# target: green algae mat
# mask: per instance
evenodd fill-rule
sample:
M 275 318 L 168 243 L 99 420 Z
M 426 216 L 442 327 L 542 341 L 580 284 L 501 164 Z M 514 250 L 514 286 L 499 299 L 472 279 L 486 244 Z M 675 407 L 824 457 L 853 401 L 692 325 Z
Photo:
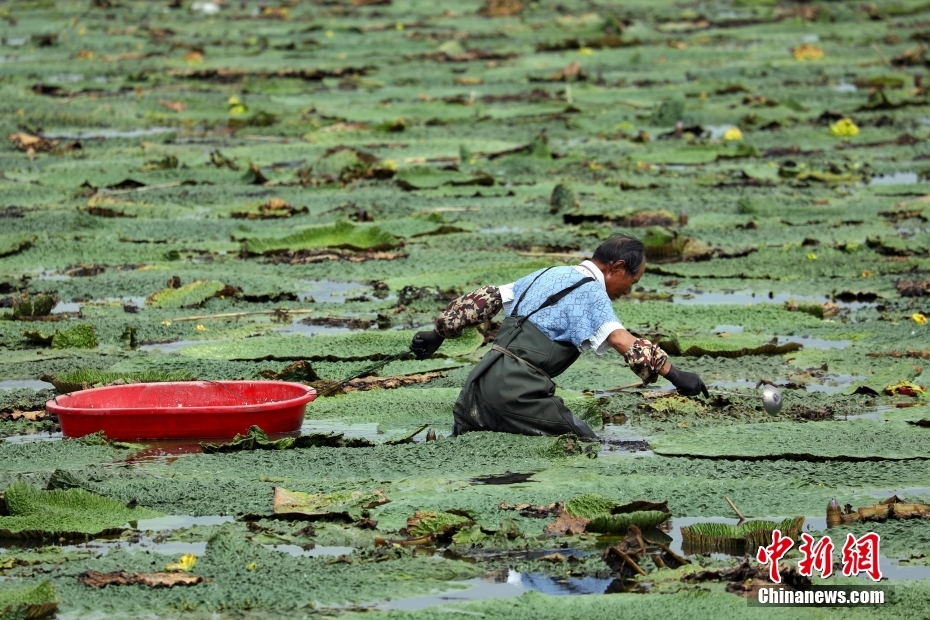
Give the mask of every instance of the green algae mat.
M 315 614 L 425 619 L 456 613 L 506 618 L 833 617 L 837 610 L 752 608 L 722 580 L 696 581 L 696 573 L 735 568 L 740 559 L 690 555 L 691 564 L 673 570 L 642 557 L 639 578 L 603 559 L 632 525 L 680 554 L 680 527 L 705 521 L 736 528 L 732 503 L 750 519 L 778 522 L 800 515 L 816 530 L 830 501 L 869 506 L 896 493 L 903 502 L 930 502 L 927 371 L 930 349 L 930 179 L 926 73 L 930 10 L 921 0 L 827 1 L 754 0 L 587 2 L 348 0 L 341 1 L 34 0 L 0 6 L 0 616 L 121 617 L 301 617 Z M 494 336 L 499 318 L 444 344 L 433 358 L 372 365 L 399 352 L 457 296 L 479 286 L 506 284 L 542 267 L 579 262 L 614 232 L 636 235 L 647 243 L 647 274 L 614 308 L 626 328 L 664 346 L 676 366 L 699 373 L 713 393 L 707 400 L 664 395 L 669 384 L 609 391 L 637 380 L 614 354 L 585 353 L 557 381 L 558 395 L 599 433 L 601 442 L 479 433 L 451 439 L 452 409 L 461 385 Z M 302 437 L 201 438 L 209 446 L 63 439 L 43 403 L 65 391 L 137 381 L 267 379 L 328 385 L 362 373 L 336 396 L 321 396 L 307 407 Z M 876 530 L 895 599 L 881 607 L 842 610 L 850 618 L 913 618 L 925 613 L 930 581 L 926 519 L 851 526 L 855 536 Z M 161 572 L 190 554 L 193 585 L 90 587 L 77 577 Z M 755 385 L 764 378 L 780 387 L 785 407 L 774 417 L 764 412 Z M 556 520 L 571 532 L 574 509 L 598 520 L 592 530 L 547 537 Z M 276 491 L 295 500 L 276 515 Z M 614 514 L 623 505 L 664 507 Z M 834 575 L 826 583 L 861 583 Z

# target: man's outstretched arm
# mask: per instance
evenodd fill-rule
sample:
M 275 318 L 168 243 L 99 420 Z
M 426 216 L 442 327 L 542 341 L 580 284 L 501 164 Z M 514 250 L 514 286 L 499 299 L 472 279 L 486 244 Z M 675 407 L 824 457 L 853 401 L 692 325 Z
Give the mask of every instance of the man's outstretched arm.
M 657 345 L 643 338 L 638 338 L 624 329 L 617 329 L 608 336 L 608 343 L 622 355 L 627 364 L 643 381 L 643 385 L 655 382 L 660 374 L 668 379 L 678 390 L 680 394 L 687 396 L 694 396 L 702 392 L 704 396 L 709 396 L 706 386 L 696 373 L 691 373 L 675 368 L 668 360 L 667 354 Z
M 498 286 L 485 286 L 462 296 L 452 301 L 434 323 L 434 329 L 418 332 L 414 337 L 409 348 L 419 360 L 430 356 L 438 350 L 445 338 L 456 338 L 461 336 L 465 328 L 476 326 L 494 317 L 504 306 Z

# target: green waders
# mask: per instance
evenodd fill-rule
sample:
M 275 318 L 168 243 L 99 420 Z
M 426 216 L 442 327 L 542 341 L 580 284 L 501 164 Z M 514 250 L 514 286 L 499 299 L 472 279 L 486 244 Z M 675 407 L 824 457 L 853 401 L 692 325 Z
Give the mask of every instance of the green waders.
M 570 433 L 586 438 L 597 438 L 585 422 L 575 416 L 555 393 L 555 385 L 552 380 L 566 370 L 579 356 L 578 348 L 570 343 L 552 341 L 527 319 L 538 311 L 555 304 L 576 288 L 595 279 L 588 277 L 551 296 L 537 309 L 525 316 L 518 316 L 519 306 L 535 279 L 515 304 L 510 316 L 506 317 L 490 350 L 470 373 L 454 407 L 453 437 L 470 431 L 485 430 L 530 435 L 560 435 Z

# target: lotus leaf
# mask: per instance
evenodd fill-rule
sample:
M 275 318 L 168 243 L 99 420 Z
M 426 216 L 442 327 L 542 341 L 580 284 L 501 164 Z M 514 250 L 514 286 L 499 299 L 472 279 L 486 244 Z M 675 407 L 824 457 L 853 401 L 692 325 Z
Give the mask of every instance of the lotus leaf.
M 456 532 L 463 527 L 472 523 L 467 517 L 447 512 L 417 511 L 413 518 L 408 519 L 407 534 L 416 537 L 427 535 L 438 537 L 448 536 L 452 532 Z
M 129 508 L 121 502 L 94 494 L 79 488 L 65 490 L 57 489 L 45 491 L 35 489 L 22 482 L 16 482 L 6 489 L 4 495 L 9 515 L 0 517 L 0 538 L 81 538 L 119 532 L 126 529 L 126 524 L 141 519 L 157 517 L 161 514 L 145 508 Z
M 249 238 L 244 245 L 249 252 L 257 254 L 330 248 L 357 250 L 385 250 L 397 247 L 402 244 L 398 238 L 379 227 L 374 225 L 357 225 L 344 221 L 339 221 L 332 225 L 308 227 L 284 237 L 276 238 Z
M 184 308 L 201 306 L 206 300 L 217 295 L 227 287 L 224 283 L 216 281 L 198 280 L 177 288 L 169 287 L 152 294 L 147 300 L 147 304 L 157 308 Z
M 572 515 L 590 519 L 610 513 L 613 508 L 617 506 L 617 502 L 606 497 L 593 493 L 589 493 L 574 498 L 565 503 L 565 509 Z
M 446 185 L 478 185 L 489 186 L 494 184 L 493 178 L 484 174 L 471 175 L 455 170 L 443 170 L 424 166 L 422 167 L 413 167 L 400 169 L 395 177 L 398 184 L 404 189 L 411 190 L 436 188 Z
M 180 350 L 180 354 L 187 357 L 207 359 L 256 360 L 270 359 L 279 360 L 378 360 L 388 355 L 407 348 L 415 332 L 403 330 L 384 330 L 341 334 L 318 334 L 311 337 L 271 335 L 242 340 L 228 341 L 189 346 Z M 483 338 L 475 329 L 467 329 L 461 338 L 447 340 L 438 353 L 450 357 L 461 357 L 473 352 L 481 345 Z
M 42 379 L 53 384 L 59 393 L 67 393 L 91 387 L 98 387 L 117 384 L 180 381 L 185 381 L 195 379 L 189 373 L 182 371 L 157 371 L 123 372 L 103 371 L 87 368 L 71 371 L 52 376 L 46 374 Z
M 649 511 L 638 511 L 630 513 L 598 515 L 592 518 L 584 530 L 588 532 L 618 534 L 625 534 L 631 524 L 641 528 L 655 527 L 669 519 L 671 515 L 665 512 L 651 510 Z
M 205 454 L 235 452 L 245 450 L 283 450 L 291 447 L 295 440 L 293 437 L 287 437 L 274 441 L 269 440 L 266 434 L 257 426 L 251 426 L 245 435 L 236 433 L 231 442 L 222 444 L 206 443 L 201 443 L 201 449 Z
M 0 235 L 0 257 L 11 255 L 19 252 L 30 247 L 36 240 L 37 236 L 27 233 L 21 233 L 17 234 L 12 234 Z
M 73 348 L 92 349 L 98 347 L 98 342 L 94 326 L 86 324 L 79 324 L 62 330 L 58 330 L 54 335 L 51 341 L 51 347 L 54 349 L 68 349 Z
M 379 488 L 371 492 L 358 491 L 343 491 L 325 494 L 313 494 L 295 491 L 290 491 L 280 487 L 274 487 L 274 514 L 306 519 L 331 518 L 339 517 L 356 520 L 361 518 L 363 512 L 387 503 L 390 501 Z
M 762 520 L 751 520 L 738 525 L 715 523 L 701 523 L 681 527 L 685 546 L 689 553 L 704 553 L 721 552 L 739 555 L 753 550 L 770 543 L 773 530 L 778 529 L 785 536 L 792 539 L 799 537 L 805 520 L 803 515 L 778 522 Z

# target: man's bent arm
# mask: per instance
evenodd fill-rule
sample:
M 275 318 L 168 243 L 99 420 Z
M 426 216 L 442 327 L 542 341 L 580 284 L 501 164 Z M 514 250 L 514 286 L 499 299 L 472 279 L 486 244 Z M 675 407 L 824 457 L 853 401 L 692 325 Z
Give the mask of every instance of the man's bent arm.
M 485 286 L 462 296 L 452 301 L 434 323 L 435 331 L 444 338 L 456 338 L 462 335 L 465 328 L 479 325 L 493 318 L 503 307 L 503 301 L 498 287 L 492 286 Z
M 638 338 L 623 328 L 612 331 L 608 338 L 608 342 L 617 352 L 621 354 L 629 367 L 642 379 L 644 384 L 654 383 L 660 375 L 665 376 L 671 369 L 667 354 L 657 345 L 643 338 Z

